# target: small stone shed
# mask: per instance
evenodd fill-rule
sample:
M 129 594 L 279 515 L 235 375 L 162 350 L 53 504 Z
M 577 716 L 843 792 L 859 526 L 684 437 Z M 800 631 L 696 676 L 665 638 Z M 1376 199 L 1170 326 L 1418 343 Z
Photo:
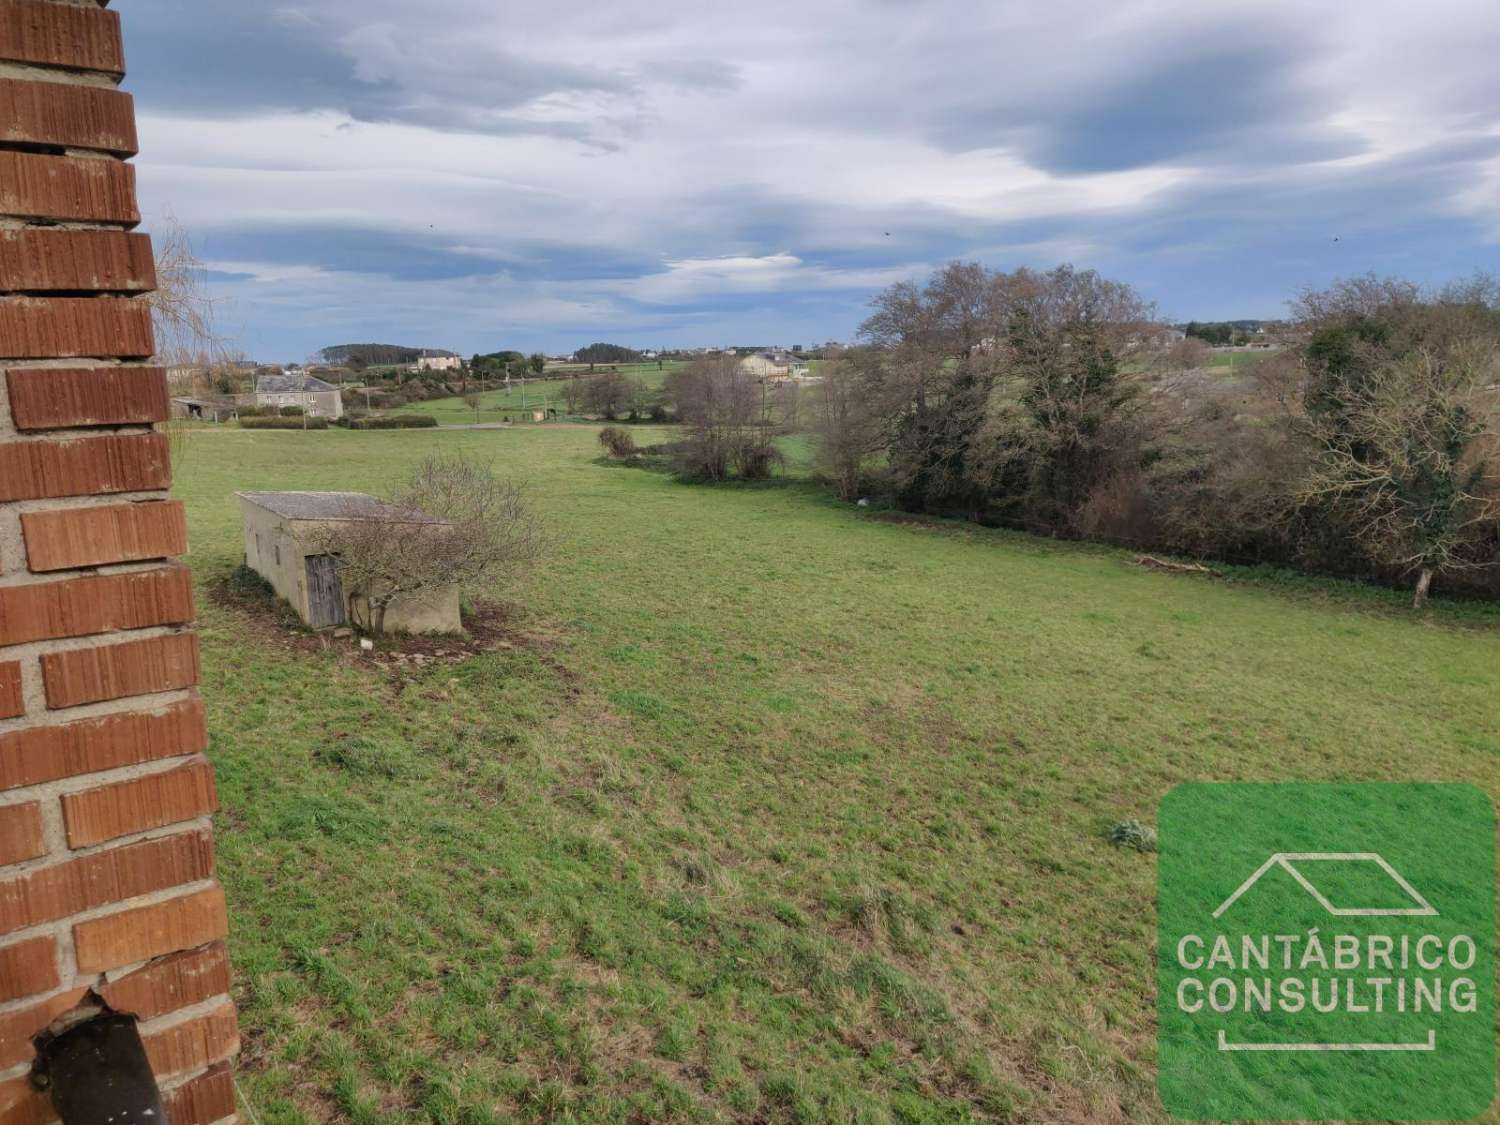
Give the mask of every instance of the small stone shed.
M 360 591 L 344 592 L 334 558 L 319 549 L 320 532 L 329 522 L 356 519 L 391 523 L 393 534 L 417 534 L 443 521 L 395 506 L 365 494 L 349 492 L 239 492 L 247 565 L 265 578 L 311 628 L 325 628 L 348 624 L 352 613 L 356 623 L 364 623 L 369 617 Z M 425 633 L 453 633 L 461 630 L 458 588 L 444 587 L 420 595 L 402 596 L 392 602 L 386 613 L 385 627 L 388 632 Z

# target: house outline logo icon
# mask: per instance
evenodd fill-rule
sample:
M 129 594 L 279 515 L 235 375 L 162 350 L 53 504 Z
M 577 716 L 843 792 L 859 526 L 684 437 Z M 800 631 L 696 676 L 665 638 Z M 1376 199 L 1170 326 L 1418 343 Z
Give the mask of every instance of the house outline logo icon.
M 1278 852 L 1273 854 L 1253 873 L 1213 912 L 1212 917 L 1218 919 L 1265 875 L 1277 866 L 1285 871 L 1333 917 L 1397 917 L 1436 916 L 1440 913 L 1382 856 L 1373 852 Z M 1418 905 L 1406 907 L 1339 907 L 1334 905 L 1294 863 L 1318 861 L 1374 862 Z
M 1341 917 L 1401 917 L 1436 916 L 1440 913 L 1383 856 L 1373 852 L 1278 852 L 1273 854 L 1232 893 L 1212 914 L 1217 920 L 1274 868 L 1285 870 L 1329 915 Z M 1324 861 L 1373 862 L 1418 905 L 1407 907 L 1339 907 L 1334 905 L 1295 864 L 1301 862 L 1320 862 Z M 1322 1052 L 1404 1052 L 1408 1051 L 1429 1052 L 1436 1050 L 1436 1029 L 1429 1029 L 1425 1040 L 1399 1043 L 1357 1042 L 1317 1043 L 1309 1042 L 1255 1043 L 1230 1041 L 1225 1029 L 1218 1029 L 1217 1046 L 1220 1052 L 1259 1052 L 1299 1051 Z

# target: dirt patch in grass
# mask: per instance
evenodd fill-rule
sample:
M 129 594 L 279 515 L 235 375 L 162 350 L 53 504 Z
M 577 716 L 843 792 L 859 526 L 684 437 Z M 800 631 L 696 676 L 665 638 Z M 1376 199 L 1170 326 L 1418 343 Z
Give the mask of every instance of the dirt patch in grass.
M 494 601 L 477 602 L 463 613 L 463 634 L 424 635 L 395 634 L 375 639 L 372 651 L 361 647 L 358 632 L 345 628 L 316 631 L 308 628 L 259 576 L 242 567 L 229 574 L 212 578 L 207 584 L 207 596 L 212 603 L 241 617 L 249 635 L 264 644 L 287 651 L 313 654 L 332 652 L 352 662 L 389 668 L 416 667 L 432 663 L 458 661 L 489 652 L 521 648 L 544 654 L 557 646 L 557 639 L 524 629 L 518 608 Z

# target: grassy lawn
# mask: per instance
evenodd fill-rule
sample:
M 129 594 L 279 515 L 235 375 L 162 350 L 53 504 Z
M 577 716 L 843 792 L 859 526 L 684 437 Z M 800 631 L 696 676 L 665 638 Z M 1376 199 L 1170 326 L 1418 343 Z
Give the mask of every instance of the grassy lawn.
M 1233 351 L 1215 352 L 1211 358 L 1210 367 L 1227 374 L 1232 373 L 1236 375 L 1247 374 L 1273 353 L 1263 350 L 1257 351 Z
M 178 472 L 200 584 L 224 577 L 241 559 L 235 489 L 379 489 L 431 449 L 462 448 L 530 481 L 559 539 L 553 555 L 512 595 L 525 639 L 486 655 L 399 672 L 279 645 L 201 594 L 206 694 L 223 805 L 219 840 L 246 1043 L 241 1082 L 261 1121 L 746 1120 L 1159 1120 L 1154 1088 L 1153 857 L 1107 843 L 1109 825 L 1129 816 L 1151 823 L 1163 794 L 1188 779 L 1467 780 L 1500 797 L 1500 634 L 1485 616 L 1440 605 L 1422 620 L 1400 609 L 1404 596 L 1291 581 L 1283 588 L 1143 572 L 1119 553 L 967 528 L 906 526 L 870 518 L 793 478 L 761 487 L 687 487 L 659 474 L 598 464 L 592 429 L 538 427 L 505 431 L 359 433 L 193 432 Z

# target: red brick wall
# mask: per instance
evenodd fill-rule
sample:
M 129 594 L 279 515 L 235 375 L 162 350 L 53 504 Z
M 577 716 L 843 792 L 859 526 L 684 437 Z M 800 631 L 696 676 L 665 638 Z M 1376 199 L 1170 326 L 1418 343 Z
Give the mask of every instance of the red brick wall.
M 147 364 L 154 347 L 146 294 L 156 282 L 149 238 L 136 232 L 134 108 L 119 84 L 124 72 L 120 16 L 96 0 L 0 0 L 0 1125 L 40 1125 L 54 1118 L 49 1101 L 29 1087 L 30 1037 L 93 988 L 118 1010 L 135 1013 L 174 1125 L 206 1125 L 236 1115 L 229 1060 L 239 1045 L 225 947 L 226 909 L 215 875 L 211 822 L 216 800 L 197 685 L 199 662 L 191 584 L 186 569 L 172 560 L 188 546 L 183 510 L 166 496 L 171 470 L 168 442 L 151 428 L 169 413 L 163 370 Z

